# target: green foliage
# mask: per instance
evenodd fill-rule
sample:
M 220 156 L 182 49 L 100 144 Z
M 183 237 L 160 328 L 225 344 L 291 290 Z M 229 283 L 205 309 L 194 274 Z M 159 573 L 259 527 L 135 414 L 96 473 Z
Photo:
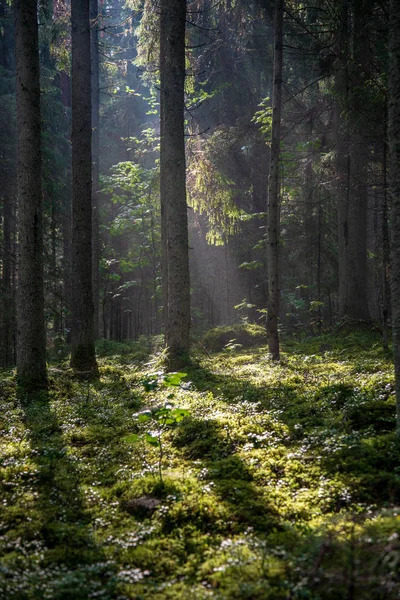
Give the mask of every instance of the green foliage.
M 179 387 L 181 384 L 181 380 L 187 376 L 187 374 L 182 372 L 178 372 L 164 373 L 162 371 L 150 374 L 145 377 L 142 381 L 143 386 L 146 392 L 152 391 L 161 387 Z
M 260 126 L 260 130 L 268 141 L 269 141 L 271 137 L 272 123 L 272 108 L 271 103 L 269 96 L 261 102 L 259 106 L 259 110 L 254 114 L 253 122 Z
M 223 245 L 228 237 L 237 232 L 243 211 L 238 208 L 234 201 L 234 185 L 225 175 L 218 170 L 213 162 L 201 153 L 190 163 L 187 178 L 188 184 L 189 202 L 196 212 L 207 215 L 209 225 L 207 235 L 208 243 L 216 245 Z

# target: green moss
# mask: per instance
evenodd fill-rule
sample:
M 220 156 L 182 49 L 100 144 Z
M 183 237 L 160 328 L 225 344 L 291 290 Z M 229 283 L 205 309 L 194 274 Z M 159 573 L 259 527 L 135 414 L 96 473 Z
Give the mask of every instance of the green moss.
M 140 360 L 147 360 L 154 343 L 104 348 L 99 381 L 76 381 L 70 371 L 50 370 L 50 392 L 36 395 L 34 402 L 24 403 L 16 394 L 15 380 L 8 372 L 0 380 L 0 530 L 0 596 L 12 600 L 63 599 L 85 600 L 90 597 L 112 600 L 123 597 L 149 600 L 256 599 L 305 598 L 327 600 L 348 597 L 350 583 L 355 597 L 370 600 L 397 597 L 400 592 L 399 560 L 400 446 L 394 432 L 395 401 L 392 365 L 369 331 L 297 342 L 286 339 L 281 364 L 270 362 L 263 341 L 249 350 L 228 344 L 235 336 L 217 343 L 235 351 L 196 357 L 188 369 L 185 387 L 144 391 L 141 381 L 149 375 Z M 163 436 L 163 454 L 141 440 L 131 443 L 125 440 L 138 429 L 136 411 L 156 407 L 166 402 L 187 408 L 191 415 Z M 158 471 L 159 460 L 164 474 L 161 483 Z
M 179 429 L 173 439 L 173 445 L 183 451 L 185 456 L 191 459 L 203 459 L 209 457 L 225 456 L 232 451 L 232 442 L 225 434 L 218 421 L 211 419 L 201 419 L 187 418 Z
M 203 345 L 209 350 L 214 351 L 220 351 L 226 348 L 247 348 L 266 344 L 266 332 L 264 328 L 255 324 L 237 324 L 229 326 L 219 327 L 209 330 L 204 336 L 202 340 Z

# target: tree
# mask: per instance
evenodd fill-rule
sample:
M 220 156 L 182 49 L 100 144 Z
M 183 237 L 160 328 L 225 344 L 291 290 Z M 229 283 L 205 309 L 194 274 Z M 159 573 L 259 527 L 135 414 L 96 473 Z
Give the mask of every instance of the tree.
M 0 178 L 2 182 L 0 193 L 1 216 L 2 228 L 0 227 L 0 366 L 7 367 L 15 365 L 15 291 L 13 283 L 15 279 L 15 257 L 14 253 L 15 239 L 15 199 L 16 195 L 15 184 L 16 173 L 15 148 L 14 72 L 14 63 L 13 58 L 14 52 L 12 18 L 11 8 L 5 0 L 0 0 L 0 26 L 3 32 L 0 38 L 0 112 L 3 117 L 0 121 Z
M 391 0 L 390 7 L 389 54 L 389 93 L 388 114 L 389 118 L 388 127 L 390 169 L 389 174 L 389 191 L 392 203 L 391 210 L 391 274 L 392 296 L 392 317 L 394 360 L 396 379 L 397 432 L 400 436 L 400 106 L 399 102 L 400 94 L 400 0 Z
M 160 184 L 162 231 L 162 259 L 163 275 L 165 340 L 168 351 L 168 365 L 170 369 L 179 368 L 180 364 L 186 360 L 189 350 L 190 312 L 190 283 L 189 272 L 185 153 L 184 130 L 185 39 L 186 0 L 161 0 L 160 42 L 160 135 Z
M 92 210 L 92 280 L 94 311 L 94 334 L 96 338 L 99 337 L 99 325 L 100 321 L 99 306 L 100 279 L 99 274 L 100 248 L 99 235 L 99 198 L 98 200 L 100 186 L 99 181 L 100 172 L 99 165 L 100 154 L 99 141 L 99 134 L 100 86 L 99 77 L 100 73 L 99 52 L 99 13 L 98 0 L 90 0 L 91 36 L 91 64 L 92 74 L 91 78 L 92 90 L 92 147 L 93 169 Z
M 282 90 L 283 44 L 283 0 L 276 0 L 275 9 L 275 29 L 274 34 L 275 42 L 273 80 L 273 93 L 272 132 L 270 167 L 268 187 L 268 280 L 269 288 L 268 293 L 267 336 L 269 351 L 274 360 L 279 360 L 280 356 L 278 324 L 280 300 L 279 277 L 279 169 Z
M 91 74 L 89 0 L 72 0 L 71 5 L 72 29 L 72 274 L 73 280 L 71 358 L 71 365 L 75 372 L 88 376 L 97 374 L 97 368 L 94 341 L 94 309 L 92 291 L 92 166 L 91 141 L 92 137 L 91 120 Z
M 43 270 L 42 202 L 41 155 L 40 68 L 39 64 L 37 6 L 37 0 L 16 0 L 14 6 L 15 14 L 16 66 L 18 153 L 17 179 L 18 199 L 18 277 L 17 300 L 17 374 L 20 385 L 29 390 L 42 389 L 47 387 L 46 360 L 46 341 L 44 311 Z
M 337 58 L 336 62 L 335 89 L 337 97 L 337 130 L 336 163 L 338 174 L 338 234 L 339 256 L 339 309 L 340 317 L 369 320 L 367 285 L 367 229 L 368 181 L 367 177 L 368 159 L 368 146 L 363 135 L 366 125 L 363 113 L 364 93 L 368 65 L 369 49 L 367 19 L 370 9 L 370 0 L 357 0 L 351 3 L 344 0 L 339 5 L 339 28 L 336 49 Z M 353 18 L 353 55 L 350 51 L 350 23 Z

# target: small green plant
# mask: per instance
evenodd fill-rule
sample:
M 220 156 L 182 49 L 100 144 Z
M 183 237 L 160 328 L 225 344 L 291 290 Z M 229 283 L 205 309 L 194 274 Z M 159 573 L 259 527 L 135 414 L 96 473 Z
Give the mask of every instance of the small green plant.
M 188 375 L 182 372 L 163 373 L 162 371 L 153 373 L 146 376 L 141 382 L 146 392 L 149 392 L 158 389 L 162 388 L 166 388 L 187 387 L 190 383 L 182 383 L 182 379 Z
M 143 441 L 151 446 L 158 448 L 158 469 L 160 481 L 163 484 L 162 469 L 162 464 L 164 456 L 163 438 L 166 432 L 175 427 L 186 417 L 190 415 L 190 411 L 180 407 L 176 407 L 168 402 L 163 405 L 150 408 L 134 414 L 134 418 L 139 426 L 146 426 L 144 431 L 137 434 L 132 434 L 124 438 L 124 442 L 135 443 L 139 441 Z M 150 392 L 163 387 L 183 387 L 181 380 L 186 377 L 186 373 L 178 372 L 165 374 L 161 372 L 147 375 L 147 377 L 141 381 L 146 392 Z M 173 399 L 173 392 L 168 396 L 168 400 Z

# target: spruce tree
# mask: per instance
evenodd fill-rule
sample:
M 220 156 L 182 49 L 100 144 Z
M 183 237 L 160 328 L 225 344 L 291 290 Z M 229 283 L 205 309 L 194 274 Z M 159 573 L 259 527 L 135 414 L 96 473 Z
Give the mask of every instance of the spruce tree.
M 41 158 L 40 68 L 39 64 L 37 0 L 16 0 L 14 5 L 15 15 L 16 69 L 18 151 L 17 178 L 18 202 L 18 273 L 17 296 L 17 374 L 19 385 L 30 391 L 46 388 L 47 384 L 46 363 L 46 340 L 44 310 L 43 271 L 42 197 Z
M 168 367 L 173 370 L 180 367 L 187 359 L 189 351 L 190 313 L 190 290 L 186 188 L 185 144 L 184 137 L 184 105 L 186 0 L 161 0 L 160 47 L 160 80 L 161 84 L 160 101 L 161 129 L 160 166 L 160 186 L 162 221 L 162 237 L 165 339 L 168 350 Z
M 91 72 L 89 0 L 72 0 L 71 5 L 72 27 L 72 276 L 73 280 L 72 303 L 72 333 L 71 366 L 77 374 L 89 377 L 97 374 L 97 368 L 94 341 L 94 308 L 92 292 L 92 155 L 91 150 L 92 138 L 91 115 Z

